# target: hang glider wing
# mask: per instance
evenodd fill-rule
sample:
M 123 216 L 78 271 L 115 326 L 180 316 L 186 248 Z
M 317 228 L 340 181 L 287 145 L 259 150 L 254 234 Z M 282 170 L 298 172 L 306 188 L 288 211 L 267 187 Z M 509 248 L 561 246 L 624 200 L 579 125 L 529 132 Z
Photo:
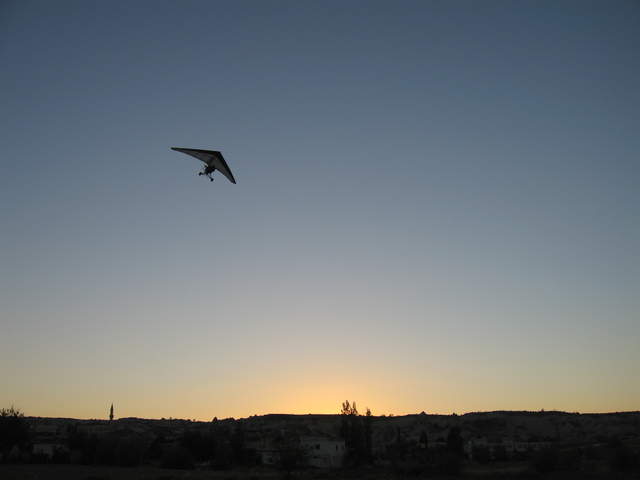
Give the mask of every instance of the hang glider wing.
M 237 184 L 232 173 L 220 151 L 216 151 L 196 149 L 183 148 L 171 147 L 171 149 L 194 157 L 200 160 L 209 166 L 213 166 L 217 170 L 221 172 L 226 178 L 234 184 Z

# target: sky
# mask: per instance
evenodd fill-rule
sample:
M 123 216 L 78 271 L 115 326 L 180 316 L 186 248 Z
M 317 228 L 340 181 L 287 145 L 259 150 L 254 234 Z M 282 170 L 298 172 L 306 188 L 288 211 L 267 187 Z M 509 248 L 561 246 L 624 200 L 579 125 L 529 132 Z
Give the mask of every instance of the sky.
M 105 419 L 113 402 L 116 417 L 234 418 L 267 413 L 338 413 L 345 398 L 376 414 L 437 413 L 501 410 L 623 411 L 640 409 L 640 256 L 640 4 L 636 1 L 190 1 L 4 1 L 0 3 L 0 378 L 0 407 L 16 406 L 28 415 Z M 238 182 L 234 186 L 217 172 L 213 183 L 197 175 L 201 163 L 169 147 L 221 149 Z

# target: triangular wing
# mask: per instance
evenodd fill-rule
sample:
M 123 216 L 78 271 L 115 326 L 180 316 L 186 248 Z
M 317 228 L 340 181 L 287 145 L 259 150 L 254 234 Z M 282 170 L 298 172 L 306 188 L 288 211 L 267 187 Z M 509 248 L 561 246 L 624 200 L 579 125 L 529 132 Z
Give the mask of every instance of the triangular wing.
M 230 181 L 234 184 L 237 184 L 232 173 L 220 151 L 215 151 L 196 149 L 183 148 L 171 147 L 171 149 L 194 157 L 202 161 L 209 166 L 213 166 L 217 170 L 218 170 Z
M 227 178 L 231 183 L 236 184 L 234 177 L 223 156 L 222 156 L 221 152 L 217 151 L 211 151 L 212 157 L 211 164 Z
M 202 161 L 209 166 L 211 158 L 212 158 L 210 154 L 207 154 L 200 150 L 183 148 L 171 147 L 172 150 L 187 154 L 196 158 Z

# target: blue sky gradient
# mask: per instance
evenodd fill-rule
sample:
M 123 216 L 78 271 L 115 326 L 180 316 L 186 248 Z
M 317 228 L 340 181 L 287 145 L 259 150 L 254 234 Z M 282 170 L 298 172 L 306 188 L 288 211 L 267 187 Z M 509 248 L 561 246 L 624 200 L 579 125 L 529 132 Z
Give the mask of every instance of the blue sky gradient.
M 0 341 L 0 406 L 14 404 L 32 415 L 100 417 L 114 401 L 118 416 L 209 418 L 275 412 L 335 412 L 346 397 L 378 413 L 441 412 L 503 409 L 630 410 L 640 409 L 640 317 L 640 88 L 640 5 L 634 1 L 602 2 L 419 1 L 383 2 L 160 2 L 11 1 L 0 4 L 0 100 L 0 222 L 0 315 L 3 325 Z M 172 146 L 222 150 L 239 184 L 232 185 L 219 175 L 213 184 L 197 177 L 198 160 L 168 150 Z

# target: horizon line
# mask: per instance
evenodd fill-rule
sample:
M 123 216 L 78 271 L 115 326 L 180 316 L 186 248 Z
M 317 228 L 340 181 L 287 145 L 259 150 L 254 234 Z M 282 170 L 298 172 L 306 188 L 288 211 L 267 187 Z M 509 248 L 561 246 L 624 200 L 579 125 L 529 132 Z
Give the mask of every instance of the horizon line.
M 163 421 L 185 421 L 197 423 L 211 423 L 215 418 L 219 421 L 226 421 L 231 420 L 235 421 L 246 420 L 257 417 L 276 416 L 341 416 L 341 413 L 267 413 L 263 414 L 256 414 L 243 417 L 229 417 L 219 418 L 215 416 L 210 420 L 205 420 L 186 418 L 168 417 L 152 418 L 131 416 L 115 418 L 111 420 L 107 418 L 54 417 L 50 416 L 24 415 L 25 418 L 36 419 L 40 418 L 45 419 L 96 421 L 114 421 L 133 419 L 140 420 Z M 541 410 L 504 410 L 470 411 L 459 414 L 454 412 L 448 414 L 442 413 L 429 413 L 422 411 L 417 413 L 395 414 L 372 414 L 372 417 L 381 418 L 400 418 L 404 417 L 426 415 L 424 416 L 458 417 L 475 414 L 519 413 L 534 414 L 541 414 L 558 413 L 572 415 L 601 415 L 624 414 L 640 414 L 640 410 L 607 411 L 601 412 L 588 412 L 539 409 Z M 359 414 L 359 416 L 364 416 L 364 414 Z

